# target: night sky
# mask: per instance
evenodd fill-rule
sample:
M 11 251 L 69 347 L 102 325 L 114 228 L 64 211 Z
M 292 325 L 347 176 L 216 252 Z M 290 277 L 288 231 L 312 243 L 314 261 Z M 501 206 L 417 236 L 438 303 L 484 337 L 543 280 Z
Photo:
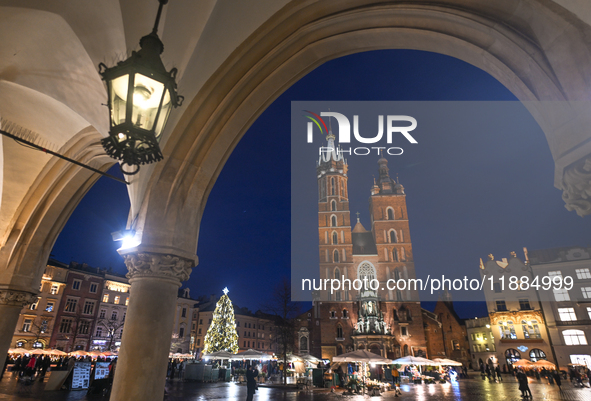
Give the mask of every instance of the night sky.
M 406 50 L 385 50 L 355 54 L 327 62 L 301 79 L 276 100 L 253 124 L 230 157 L 210 195 L 201 224 L 198 252 L 200 262 L 187 283 L 193 297 L 218 293 L 227 286 L 233 303 L 256 310 L 266 301 L 273 285 L 290 274 L 290 199 L 290 101 L 333 100 L 481 101 L 516 101 L 515 97 L 490 75 L 460 60 L 434 53 Z M 406 191 L 416 271 L 419 277 L 433 270 L 473 269 L 474 278 L 478 276 L 478 260 L 492 252 L 498 260 L 515 250 L 522 259 L 524 246 L 531 250 L 562 246 L 589 246 L 588 221 L 565 209 L 560 191 L 553 187 L 553 162 L 543 133 L 531 118 L 525 117 L 519 133 L 504 131 L 496 135 L 478 135 L 462 136 L 446 131 L 446 140 L 439 140 L 403 159 L 390 159 L 389 166 L 393 176 L 398 173 Z M 57 240 L 52 253 L 54 258 L 67 263 L 72 260 L 125 273 L 125 266 L 109 233 L 125 228 L 130 203 L 124 185 L 102 177 L 81 202 Z M 369 228 L 367 202 L 373 174 L 377 174 L 377 163 L 374 172 L 359 172 L 367 175 L 367 181 L 350 188 L 352 217 L 355 211 L 365 212 L 364 227 Z M 485 305 L 463 302 L 456 305 L 459 315 L 467 318 L 486 314 Z M 309 234 L 316 242 L 318 233 L 314 231 Z M 110 172 L 119 173 L 116 165 Z

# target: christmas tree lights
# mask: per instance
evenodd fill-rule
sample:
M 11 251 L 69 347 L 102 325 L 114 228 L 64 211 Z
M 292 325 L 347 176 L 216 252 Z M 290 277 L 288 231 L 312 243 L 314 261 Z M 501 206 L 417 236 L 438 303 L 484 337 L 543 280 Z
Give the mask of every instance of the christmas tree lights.
M 219 351 L 227 351 L 233 353 L 237 353 L 239 349 L 238 344 L 238 337 L 232 303 L 227 295 L 228 291 L 226 287 L 223 289 L 224 294 L 217 303 L 213 315 L 211 324 L 206 334 L 204 341 L 204 347 L 203 352 L 206 354 Z

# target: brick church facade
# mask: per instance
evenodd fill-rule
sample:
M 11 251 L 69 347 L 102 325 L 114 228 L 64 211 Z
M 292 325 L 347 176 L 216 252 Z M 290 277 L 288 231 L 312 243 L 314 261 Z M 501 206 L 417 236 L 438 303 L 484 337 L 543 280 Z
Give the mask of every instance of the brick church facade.
M 369 195 L 369 208 L 371 227 L 365 228 L 357 217 L 353 227 L 349 208 L 348 165 L 342 154 L 334 144 L 334 136 L 329 132 L 326 148 L 333 150 L 322 153 L 317 162 L 319 258 L 320 279 L 363 280 L 377 280 L 380 284 L 374 289 L 364 285 L 335 292 L 321 291 L 316 294 L 312 309 L 298 317 L 297 351 L 329 359 L 336 355 L 355 350 L 364 349 L 392 359 L 407 355 L 426 356 L 427 349 L 422 314 L 417 291 L 388 289 L 387 280 L 415 279 L 415 271 L 404 187 L 390 177 L 387 160 L 383 156 L 378 159 L 379 178 L 375 179 Z

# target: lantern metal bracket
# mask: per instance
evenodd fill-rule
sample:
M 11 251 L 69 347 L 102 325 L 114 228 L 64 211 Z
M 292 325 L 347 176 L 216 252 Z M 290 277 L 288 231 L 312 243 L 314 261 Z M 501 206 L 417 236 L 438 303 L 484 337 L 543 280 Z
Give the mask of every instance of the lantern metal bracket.
M 0 134 L 10 138 L 23 145 L 46 153 L 57 157 L 84 168 L 112 179 L 127 185 L 131 184 L 127 181 L 102 171 L 82 163 L 63 155 L 41 146 L 36 144 L 33 142 L 26 139 L 20 137 L 7 131 L 0 130 Z

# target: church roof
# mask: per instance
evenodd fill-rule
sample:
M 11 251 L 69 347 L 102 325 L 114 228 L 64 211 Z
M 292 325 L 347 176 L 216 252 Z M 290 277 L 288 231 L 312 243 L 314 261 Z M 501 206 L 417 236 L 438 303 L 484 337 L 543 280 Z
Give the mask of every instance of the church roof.
M 354 233 L 363 233 L 368 231 L 364 228 L 364 227 L 360 222 L 359 220 L 358 220 L 353 230 L 351 231 Z
M 377 255 L 377 248 L 372 233 L 365 230 L 361 224 L 357 222 L 356 229 L 359 225 L 365 231 L 361 232 L 353 230 L 352 235 L 353 251 L 353 255 Z

